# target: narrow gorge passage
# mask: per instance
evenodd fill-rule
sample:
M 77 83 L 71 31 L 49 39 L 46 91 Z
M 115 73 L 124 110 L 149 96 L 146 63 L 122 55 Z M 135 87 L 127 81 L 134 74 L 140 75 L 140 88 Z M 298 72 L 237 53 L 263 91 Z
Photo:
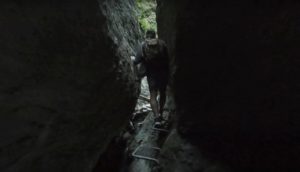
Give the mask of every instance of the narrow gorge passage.
M 300 170 L 300 107 L 300 67 L 299 54 L 300 36 L 300 3 L 296 1 L 268 0 L 235 0 L 229 1 L 217 0 L 44 0 L 1 0 L 0 6 L 0 172 L 168 172 L 296 172 Z M 167 132 L 157 132 L 153 127 L 153 116 L 148 103 L 148 93 L 143 80 L 142 89 L 130 56 L 135 56 L 137 47 L 144 39 L 145 31 L 149 29 L 156 30 L 159 38 L 165 41 L 168 47 L 170 72 L 166 110 L 170 118 L 170 125 L 166 128 Z

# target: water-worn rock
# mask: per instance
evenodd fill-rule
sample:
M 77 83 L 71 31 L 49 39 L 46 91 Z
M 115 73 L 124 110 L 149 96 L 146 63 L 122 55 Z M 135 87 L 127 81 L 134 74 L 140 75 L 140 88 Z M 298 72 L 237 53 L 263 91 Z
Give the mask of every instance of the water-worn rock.
M 42 1 L 30 0 L 25 2 L 20 0 L 12 1 L 5 0 L 0 2 L 0 145 L 0 172 L 7 172 L 23 171 L 38 172 L 57 171 L 88 172 L 92 170 L 99 156 L 106 149 L 107 145 L 125 123 L 134 109 L 137 93 L 137 85 L 134 79 L 129 56 L 134 54 L 133 49 L 139 36 L 138 24 L 135 18 L 134 0 L 93 0 L 89 1 L 79 0 L 72 1 L 66 0 L 50 0 Z
M 179 115 L 179 132 L 191 141 L 212 158 L 216 158 L 240 171 L 296 171 L 300 169 L 296 164 L 300 159 L 299 134 L 300 130 L 299 87 L 299 54 L 298 46 L 300 42 L 300 36 L 298 31 L 300 27 L 299 13 L 300 3 L 295 1 L 267 0 L 260 1 L 252 0 L 241 1 L 237 0 L 229 1 L 214 0 L 210 1 L 182 0 L 158 0 L 158 28 L 160 36 L 167 41 L 174 56 L 174 61 L 177 65 L 177 70 L 175 75 L 174 86 L 176 102 Z

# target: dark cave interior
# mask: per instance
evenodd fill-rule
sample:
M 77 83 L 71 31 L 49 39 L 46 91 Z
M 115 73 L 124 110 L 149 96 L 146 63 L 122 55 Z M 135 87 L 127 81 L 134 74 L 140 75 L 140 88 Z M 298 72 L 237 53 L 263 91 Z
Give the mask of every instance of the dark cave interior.
M 177 136 L 170 134 L 165 143 L 162 159 L 164 167 L 162 172 L 221 172 L 225 171 L 242 172 L 275 171 L 282 172 L 294 172 L 300 169 L 298 164 L 300 160 L 300 130 L 299 103 L 300 87 L 299 70 L 300 20 L 300 3 L 295 1 L 269 0 L 222 1 L 218 0 L 207 1 L 185 0 L 157 0 L 156 16 L 158 37 L 167 43 L 169 49 L 171 72 L 169 87 L 169 106 L 175 107 L 176 122 L 172 129 Z M 135 48 L 143 38 L 136 14 L 136 2 L 132 0 L 93 0 L 89 1 L 77 0 L 13 1 L 4 0 L 0 2 L 0 135 L 0 171 L 5 172 L 66 172 L 93 172 L 100 160 L 104 160 L 98 172 L 120 166 L 109 160 L 121 155 L 117 151 L 123 147 L 114 146 L 115 139 L 126 126 L 135 108 L 140 90 L 140 84 L 137 80 L 130 57 L 135 54 Z M 184 150 L 189 144 L 201 153 L 191 156 L 183 156 L 179 150 Z M 222 168 L 205 165 L 208 160 L 221 164 Z M 175 159 L 168 159 L 171 149 L 177 150 Z

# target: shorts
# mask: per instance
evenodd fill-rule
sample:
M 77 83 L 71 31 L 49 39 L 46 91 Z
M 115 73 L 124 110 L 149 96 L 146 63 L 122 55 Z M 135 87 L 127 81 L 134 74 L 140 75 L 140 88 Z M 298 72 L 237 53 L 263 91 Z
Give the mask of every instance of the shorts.
M 149 90 L 152 91 L 165 91 L 168 83 L 168 75 L 165 73 L 157 73 L 151 72 L 153 73 L 147 73 L 147 79 L 149 87 Z

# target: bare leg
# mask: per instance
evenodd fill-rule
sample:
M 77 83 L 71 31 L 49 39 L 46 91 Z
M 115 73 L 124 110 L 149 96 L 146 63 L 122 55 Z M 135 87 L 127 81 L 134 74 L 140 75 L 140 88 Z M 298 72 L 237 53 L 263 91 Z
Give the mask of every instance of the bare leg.
M 162 116 L 163 114 L 163 112 L 166 99 L 166 91 L 164 90 L 160 90 L 160 97 L 159 104 L 160 102 L 160 107 L 159 111 Z
M 159 115 L 158 104 L 157 100 L 157 96 L 158 92 L 153 90 L 150 90 L 150 104 L 153 111 L 155 117 L 158 117 Z

